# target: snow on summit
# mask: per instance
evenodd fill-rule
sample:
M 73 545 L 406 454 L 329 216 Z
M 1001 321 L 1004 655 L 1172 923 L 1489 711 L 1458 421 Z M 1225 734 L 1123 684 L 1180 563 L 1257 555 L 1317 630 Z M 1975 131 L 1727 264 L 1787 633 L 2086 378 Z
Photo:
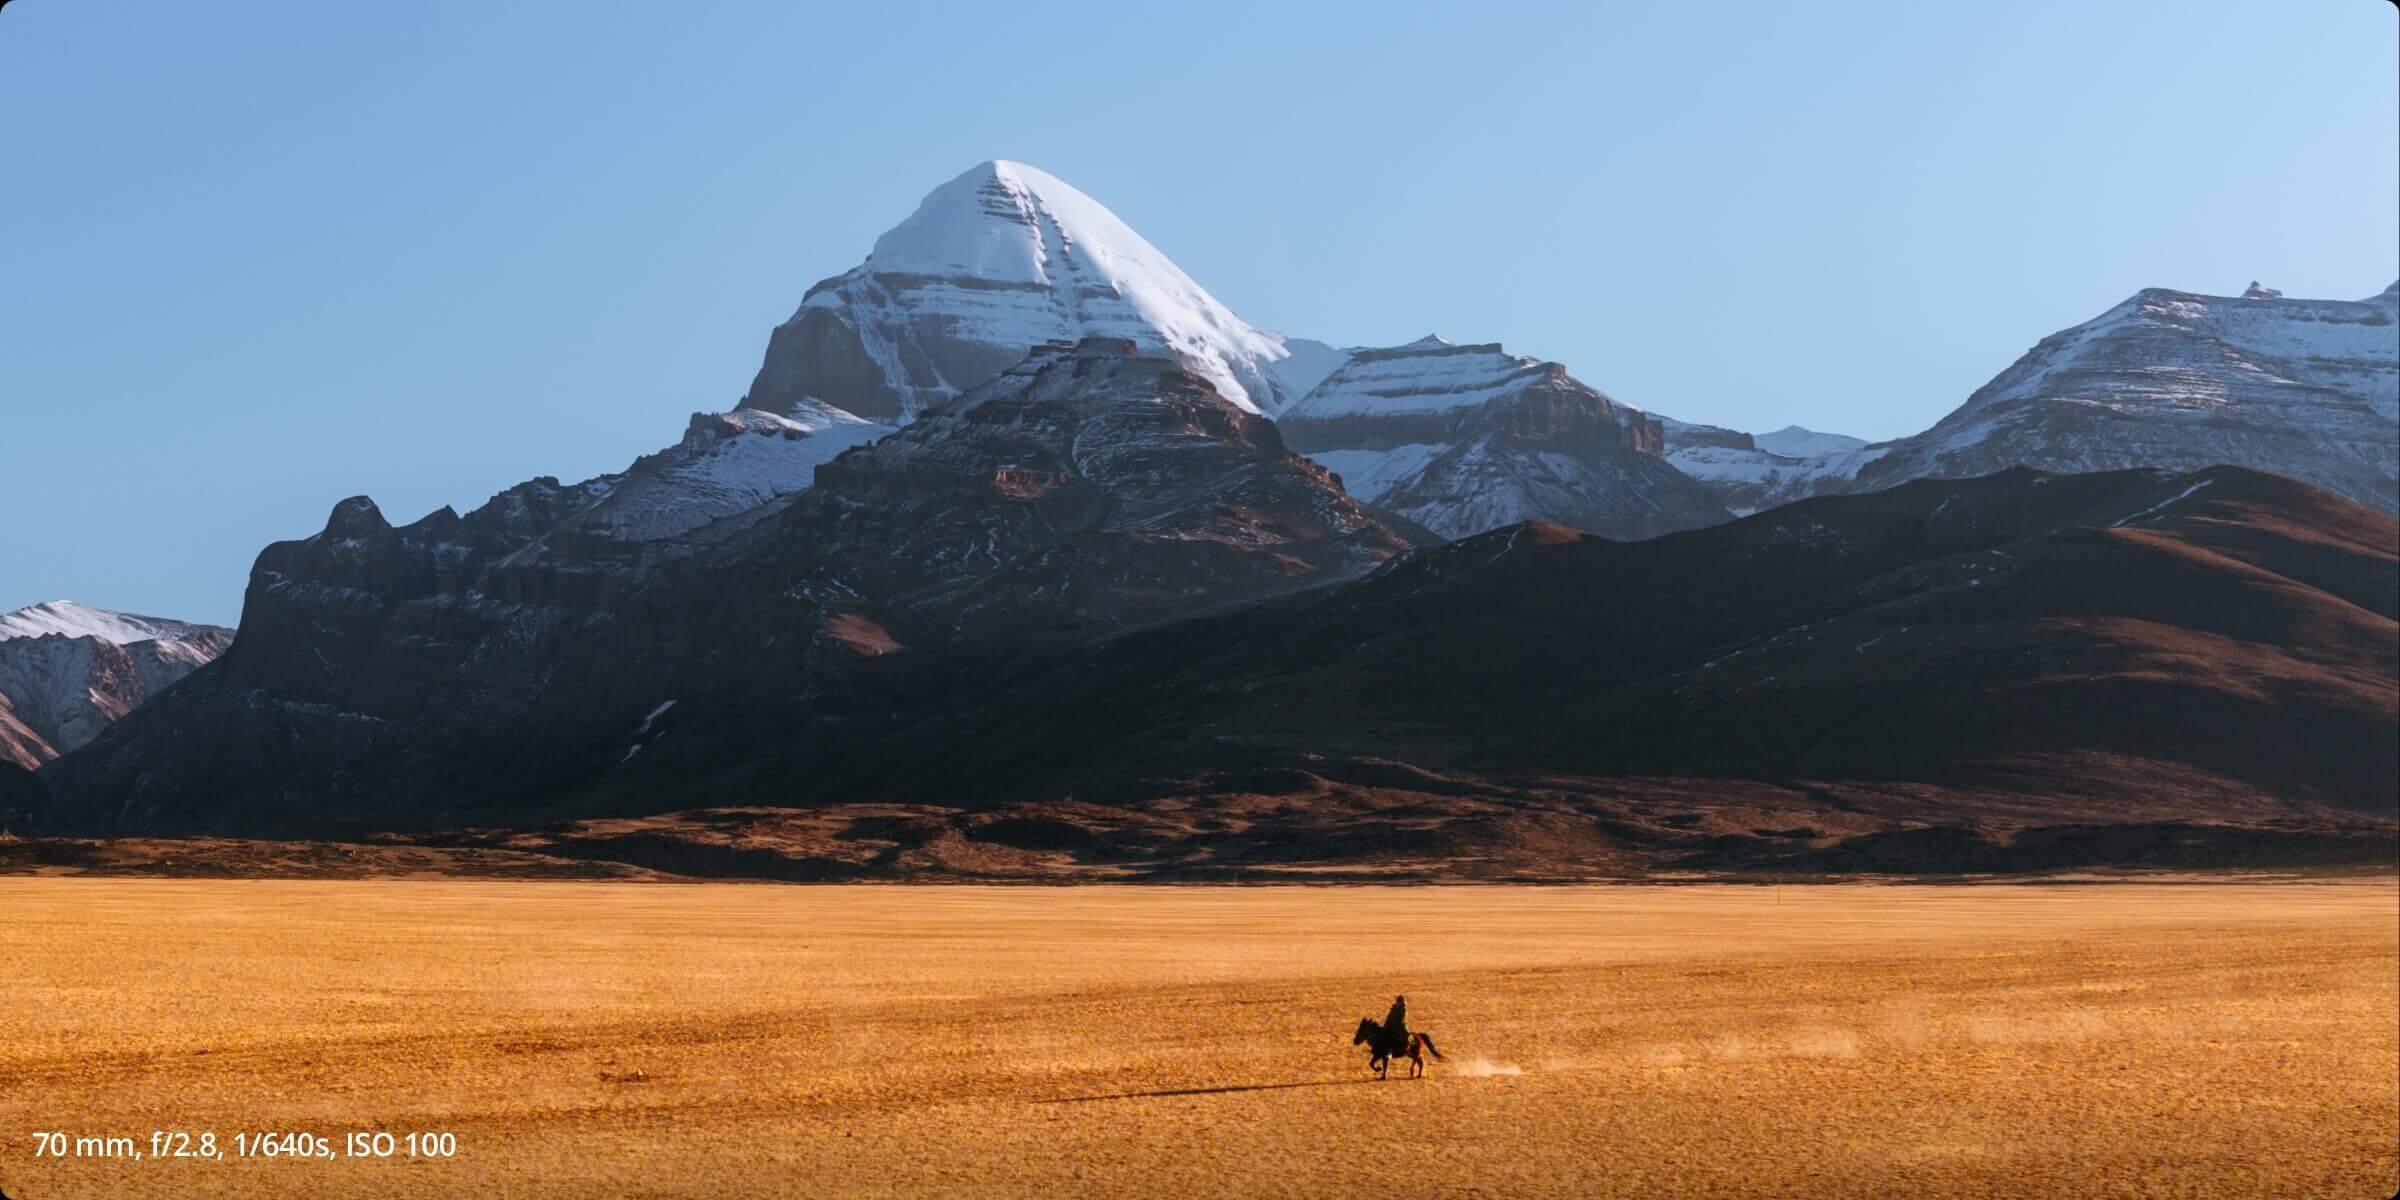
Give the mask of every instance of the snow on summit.
M 770 412 L 794 411 L 807 400 L 832 405 L 873 421 L 902 422 L 996 376 L 1041 343 L 1098 336 L 1129 338 L 1146 351 L 1174 356 L 1238 406 L 1272 416 L 1338 365 L 1339 355 L 1318 344 L 1288 340 L 1251 327 L 1099 202 L 1057 178 L 1026 164 L 995 160 L 977 166 L 931 191 L 910 216 L 878 238 L 864 263 L 811 289 L 791 319 L 777 329 L 745 405 Z
M 230 629 L 110 611 L 66 600 L 55 600 L 0 614 L 0 762 L 31 769 L 81 746 L 146 699 L 218 656 L 231 641 Z
M 2297 298 L 2254 283 L 2237 297 L 2147 288 L 2085 323 L 2046 337 L 1929 430 L 1892 443 L 1890 453 L 1859 469 L 1858 486 L 1879 489 L 1913 478 L 1981 475 L 2022 463 L 2066 474 L 2142 467 L 2187 471 L 2222 463 L 2287 474 L 2387 512 L 2400 509 L 2400 285 L 2362 301 Z
M 1176 286 L 1187 295 L 1177 298 L 1182 307 L 1223 309 L 1159 251 L 1098 202 L 1055 177 L 1023 164 L 994 159 L 970 169 L 929 193 L 911 216 L 878 238 L 865 266 L 875 272 L 973 277 L 1019 283 L 1052 284 L 1051 269 L 1073 270 L 1053 257 L 1078 251 L 1111 277 Z
M 72 638 L 92 637 L 117 645 L 160 639 L 184 638 L 207 632 L 211 628 L 180 621 L 122 613 L 96 608 L 69 600 L 52 600 L 0 615 L 0 641 L 56 635 Z

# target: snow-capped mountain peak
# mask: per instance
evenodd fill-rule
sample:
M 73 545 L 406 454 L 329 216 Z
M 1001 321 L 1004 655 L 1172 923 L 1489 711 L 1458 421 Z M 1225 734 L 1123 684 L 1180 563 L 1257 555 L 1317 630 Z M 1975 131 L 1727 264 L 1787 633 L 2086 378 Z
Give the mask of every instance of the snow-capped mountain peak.
M 912 215 L 879 237 L 864 266 L 880 273 L 979 278 L 1003 282 L 1052 284 L 1056 274 L 1073 270 L 1065 259 L 1078 252 L 1107 274 L 1140 283 L 1163 285 L 1199 295 L 1184 299 L 1189 307 L 1222 309 L 1164 255 L 1103 206 L 1070 185 L 1032 166 L 994 159 L 975 166 L 930 192 Z
M 1814 431 L 1798 425 L 1791 425 L 1772 432 L 1754 435 L 1754 441 L 1758 447 L 1774 454 L 1795 458 L 1816 458 L 1856 450 L 1867 445 L 1866 440 L 1842 434 Z
M 994 377 L 1044 342 L 1099 337 L 1129 338 L 1145 351 L 1174 357 L 1239 407 L 1272 416 L 1339 363 L 1329 348 L 1294 342 L 1249 326 L 1105 206 L 1054 176 L 1020 162 L 985 161 L 932 191 L 910 216 L 881 236 L 862 265 L 812 288 L 790 321 L 778 328 L 745 406 L 780 413 L 812 399 L 876 421 L 904 422 Z
M 875 274 L 963 278 L 1040 287 L 1066 296 L 1065 317 L 1088 325 L 1078 332 L 1156 339 L 1237 403 L 1258 411 L 1262 406 L 1227 360 L 1245 356 L 1265 363 L 1287 356 L 1279 339 L 1248 326 L 1106 207 L 1052 175 L 1025 164 L 993 159 L 970 169 L 928 194 L 915 213 L 879 238 L 863 269 Z M 1035 319 L 1020 327 L 1015 339 L 1026 349 L 1053 336 L 1038 312 L 1021 314 Z M 1091 328 L 1093 324 L 1126 323 L 1135 327 L 1121 330 Z M 833 293 L 818 293 L 809 303 L 834 304 Z M 1110 296 L 1131 312 L 1111 312 Z M 1003 324 L 990 330 L 1005 339 L 1009 332 Z

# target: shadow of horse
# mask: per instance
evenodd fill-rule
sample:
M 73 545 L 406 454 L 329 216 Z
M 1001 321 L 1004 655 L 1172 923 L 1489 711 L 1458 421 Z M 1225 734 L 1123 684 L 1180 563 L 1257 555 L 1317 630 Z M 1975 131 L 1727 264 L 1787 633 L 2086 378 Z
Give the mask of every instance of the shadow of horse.
M 1372 1082 L 1353 1078 L 1335 1080 L 1308 1080 L 1287 1082 L 1231 1085 L 1136 1091 L 1094 1095 L 1059 1097 L 1036 1102 L 1044 1104 L 1065 1104 L 1142 1098 L 1194 1096 L 1304 1088 L 1334 1087 Z
M 1363 1018 L 1353 1037 L 1353 1046 L 1364 1045 L 1368 1048 L 1370 1069 L 1375 1071 L 1378 1079 L 1388 1078 L 1388 1068 L 1393 1058 L 1405 1056 L 1411 1060 L 1410 1078 L 1421 1078 L 1425 1070 L 1424 1054 L 1430 1052 L 1437 1061 L 1444 1060 L 1429 1035 L 1422 1033 L 1404 1033 L 1395 1029 L 1388 1029 L 1371 1018 Z

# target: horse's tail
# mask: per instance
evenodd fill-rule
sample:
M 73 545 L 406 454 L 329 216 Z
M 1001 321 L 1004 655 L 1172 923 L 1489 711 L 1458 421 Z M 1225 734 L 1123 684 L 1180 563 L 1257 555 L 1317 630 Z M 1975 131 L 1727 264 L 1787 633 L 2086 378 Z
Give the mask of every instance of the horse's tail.
M 1437 1061 L 1446 1061 L 1443 1056 L 1435 1046 L 1429 1035 L 1420 1032 L 1414 1036 Z

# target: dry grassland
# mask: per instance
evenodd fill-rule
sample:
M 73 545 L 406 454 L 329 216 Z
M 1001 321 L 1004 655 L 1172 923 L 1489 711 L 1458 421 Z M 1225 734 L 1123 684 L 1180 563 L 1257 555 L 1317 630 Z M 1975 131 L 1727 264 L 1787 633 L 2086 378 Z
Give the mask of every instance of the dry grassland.
M 1786 887 L 1071 888 L 840 887 L 464 881 L 250 881 L 0 878 L 0 1187 L 17 1200 L 126 1196 L 719 1197 L 838 1195 L 1214 1196 L 2388 1196 L 2400 1176 L 2400 894 L 2393 881 Z M 449 1162 L 35 1158 L 32 1134 L 133 1135 L 172 1130 L 451 1131 L 460 1148 Z M 1423 1082 L 1370 1083 L 1347 1035 L 1400 991 L 1449 1057 Z

